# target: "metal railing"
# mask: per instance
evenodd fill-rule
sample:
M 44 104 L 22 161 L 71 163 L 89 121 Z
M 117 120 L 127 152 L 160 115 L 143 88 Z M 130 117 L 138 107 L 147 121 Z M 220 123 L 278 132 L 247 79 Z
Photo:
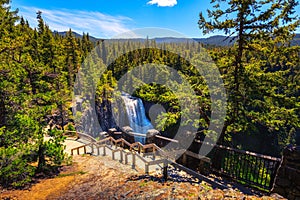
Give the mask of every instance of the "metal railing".
M 280 164 L 281 160 L 280 158 L 273 157 L 251 152 L 232 148 L 220 145 L 214 145 L 206 143 L 199 141 L 195 141 L 202 145 L 209 145 L 214 147 L 210 155 L 211 161 L 211 168 L 213 172 L 220 174 L 233 179 L 243 184 L 262 190 L 268 191 L 272 188 L 277 171 Z

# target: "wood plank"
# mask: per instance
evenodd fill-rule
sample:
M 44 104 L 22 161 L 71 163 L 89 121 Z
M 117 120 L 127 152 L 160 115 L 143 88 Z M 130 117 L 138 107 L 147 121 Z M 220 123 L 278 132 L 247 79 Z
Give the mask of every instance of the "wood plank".
M 174 139 L 169 138 L 158 135 L 155 135 L 155 137 L 166 141 L 177 143 L 179 143 L 179 141 Z
M 168 162 L 167 159 L 162 159 L 158 160 L 150 161 L 147 163 L 150 165 L 154 165 L 166 162 Z

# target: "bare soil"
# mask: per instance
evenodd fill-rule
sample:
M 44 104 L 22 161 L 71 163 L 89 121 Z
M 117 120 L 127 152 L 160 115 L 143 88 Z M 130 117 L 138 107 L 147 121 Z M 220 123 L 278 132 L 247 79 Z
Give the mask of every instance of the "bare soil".
M 175 176 L 171 175 L 168 180 L 164 180 L 158 172 L 148 175 L 137 169 L 131 169 L 131 165 L 125 165 L 117 161 L 113 161 L 110 157 L 83 155 L 78 156 L 73 156 L 73 163 L 69 166 L 63 166 L 60 170 L 59 174 L 53 177 L 43 178 L 39 178 L 29 187 L 25 189 L 14 190 L 0 189 L 0 199 L 3 200 L 66 200 L 72 199 L 81 200 L 127 199 L 210 199 L 281 199 L 277 197 L 264 196 L 262 197 L 246 195 L 236 190 L 231 189 L 227 190 L 214 189 L 207 183 L 194 178 L 189 177 L 185 172 L 175 172 Z M 69 155 L 71 149 L 82 145 L 83 144 L 73 139 L 69 139 L 65 141 L 66 151 Z
M 135 170 L 131 169 L 131 166 L 122 164 L 117 161 L 113 161 L 108 157 L 98 157 L 86 155 L 84 156 L 73 156 L 73 165 L 62 167 L 60 174 L 53 178 L 42 179 L 28 189 L 18 190 L 0 190 L 0 199 L 33 200 L 58 199 L 95 199 L 99 200 L 106 199 L 279 199 L 279 198 L 267 196 L 262 197 L 252 196 L 248 196 L 236 190 L 228 190 L 212 189 L 209 184 L 200 181 L 190 181 L 183 179 L 178 181 L 172 179 L 165 181 L 157 174 L 144 175 L 142 171 Z

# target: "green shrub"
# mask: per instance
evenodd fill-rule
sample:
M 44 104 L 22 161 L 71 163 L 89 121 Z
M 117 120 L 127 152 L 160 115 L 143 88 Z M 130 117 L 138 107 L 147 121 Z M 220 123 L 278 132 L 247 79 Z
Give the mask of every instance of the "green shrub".
M 2 148 L 4 147 L 0 148 L 0 184 L 5 187 L 11 187 L 9 186 L 17 187 L 21 187 L 30 182 L 31 181 L 31 177 L 34 175 L 35 171 L 35 167 L 31 166 L 25 158 L 23 157 L 29 152 L 25 149 L 18 149 L 14 147 Z

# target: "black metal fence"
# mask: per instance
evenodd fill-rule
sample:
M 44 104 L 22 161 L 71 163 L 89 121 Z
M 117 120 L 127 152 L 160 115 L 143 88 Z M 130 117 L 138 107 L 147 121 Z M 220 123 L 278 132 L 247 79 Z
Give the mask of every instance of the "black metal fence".
M 210 157 L 211 161 L 211 168 L 212 172 L 220 174 L 233 179 L 241 183 L 263 190 L 268 191 L 272 188 L 278 167 L 279 167 L 281 160 L 280 158 L 273 157 L 264 155 L 242 150 L 232 148 L 219 145 L 213 145 L 208 143 L 204 143 L 200 141 L 196 141 L 201 145 L 210 145 L 214 147 L 212 151 L 208 156 Z

